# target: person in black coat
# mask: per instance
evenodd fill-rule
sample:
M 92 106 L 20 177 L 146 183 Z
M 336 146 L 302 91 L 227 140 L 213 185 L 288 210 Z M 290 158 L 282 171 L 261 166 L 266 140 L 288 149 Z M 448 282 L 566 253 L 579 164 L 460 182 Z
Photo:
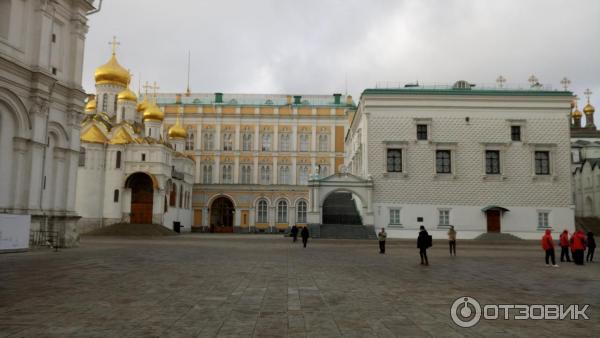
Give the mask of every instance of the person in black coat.
M 309 237 L 309 231 L 307 226 L 304 226 L 301 231 L 301 235 L 303 244 L 303 247 L 306 248 L 308 239 Z
M 586 258 L 586 262 L 591 262 L 593 261 L 593 257 L 596 246 L 596 245 L 593 232 L 588 232 L 587 235 L 587 248 L 588 250 Z
M 417 241 L 417 247 L 420 251 L 421 265 L 429 265 L 426 251 L 431 245 L 431 239 L 427 231 L 426 231 L 424 226 L 420 226 L 420 230 Z
M 295 242 L 297 241 L 298 233 L 298 227 L 294 224 L 292 227 L 290 232 L 293 239 L 293 242 Z

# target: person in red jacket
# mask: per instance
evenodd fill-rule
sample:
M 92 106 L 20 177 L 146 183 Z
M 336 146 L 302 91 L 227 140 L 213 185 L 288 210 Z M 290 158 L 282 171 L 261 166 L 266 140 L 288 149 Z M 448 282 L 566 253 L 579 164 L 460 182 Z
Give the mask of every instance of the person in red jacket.
M 551 234 L 551 230 L 546 228 L 544 236 L 542 238 L 541 243 L 542 247 L 545 252 L 545 256 L 546 266 L 550 266 L 549 258 L 550 260 L 551 258 L 552 266 L 554 267 L 558 267 L 558 265 L 556 265 L 555 258 L 554 243 Z
M 567 262 L 571 262 L 570 256 L 569 253 L 569 237 L 568 230 L 565 229 L 561 234 L 559 239 L 561 250 L 561 254 L 560 261 L 563 262 L 565 261 L 565 257 Z
M 584 232 L 581 230 L 579 230 L 572 236 L 573 242 L 572 246 L 574 251 L 573 255 L 575 264 L 580 265 L 584 265 L 584 252 L 586 248 L 586 238 Z

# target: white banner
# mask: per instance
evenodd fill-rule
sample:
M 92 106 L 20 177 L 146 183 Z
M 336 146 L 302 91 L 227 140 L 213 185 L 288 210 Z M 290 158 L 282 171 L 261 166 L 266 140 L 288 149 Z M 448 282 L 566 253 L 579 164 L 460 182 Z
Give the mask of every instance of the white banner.
M 29 246 L 31 219 L 31 215 L 0 214 L 0 252 L 7 251 L 18 251 L 27 250 Z

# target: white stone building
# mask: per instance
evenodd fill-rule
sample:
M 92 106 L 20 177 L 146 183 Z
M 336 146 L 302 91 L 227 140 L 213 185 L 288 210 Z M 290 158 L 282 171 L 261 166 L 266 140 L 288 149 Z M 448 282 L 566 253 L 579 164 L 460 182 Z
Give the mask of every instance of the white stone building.
M 38 1 L 28 0 L 0 0 L 0 214 L 31 214 L 32 230 L 55 231 L 59 233 L 60 245 L 71 246 L 78 242 L 76 227 L 77 217 L 75 211 L 75 185 L 79 144 L 80 123 L 85 96 L 81 83 L 85 36 L 88 29 L 86 15 L 94 10 L 93 1 L 77 0 Z
M 163 128 L 164 112 L 155 104 L 156 96 L 149 98 L 147 94 L 143 101 L 138 104 L 136 95 L 129 89 L 130 73 L 117 63 L 113 42 L 113 54 L 108 62 L 95 70 L 96 95 L 89 98 L 81 128 L 81 147 L 77 180 L 76 211 L 82 217 L 79 223 L 79 230 L 83 233 L 95 228 L 117 223 L 159 224 L 177 231 L 191 231 L 192 219 L 192 188 L 194 181 L 195 160 L 182 154 L 187 136 L 186 131 L 176 117 L 176 123 L 170 129 Z
M 441 88 L 413 87 L 390 89 L 366 89 L 363 93 L 346 139 L 346 164 L 351 174 L 373 181 L 373 198 L 358 198 L 373 203 L 364 210 L 372 209 L 375 228 L 385 227 L 391 237 L 414 237 L 420 225 L 424 225 L 436 238 L 445 238 L 448 227 L 453 224 L 462 238 L 473 238 L 485 232 L 498 232 L 509 233 L 524 238 L 537 239 L 547 227 L 574 230 L 574 209 L 571 192 L 570 166 L 569 117 L 572 93 L 565 91 L 490 89 L 480 89 L 460 80 L 453 87 Z

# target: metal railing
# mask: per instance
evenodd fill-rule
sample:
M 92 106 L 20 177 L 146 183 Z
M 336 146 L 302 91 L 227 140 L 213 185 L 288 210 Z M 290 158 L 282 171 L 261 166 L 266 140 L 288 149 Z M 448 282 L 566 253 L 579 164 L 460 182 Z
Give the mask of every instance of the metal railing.
M 60 245 L 60 240 L 58 231 L 35 230 L 31 232 L 30 237 L 30 247 L 41 247 L 46 246 L 53 249 L 57 252 Z

